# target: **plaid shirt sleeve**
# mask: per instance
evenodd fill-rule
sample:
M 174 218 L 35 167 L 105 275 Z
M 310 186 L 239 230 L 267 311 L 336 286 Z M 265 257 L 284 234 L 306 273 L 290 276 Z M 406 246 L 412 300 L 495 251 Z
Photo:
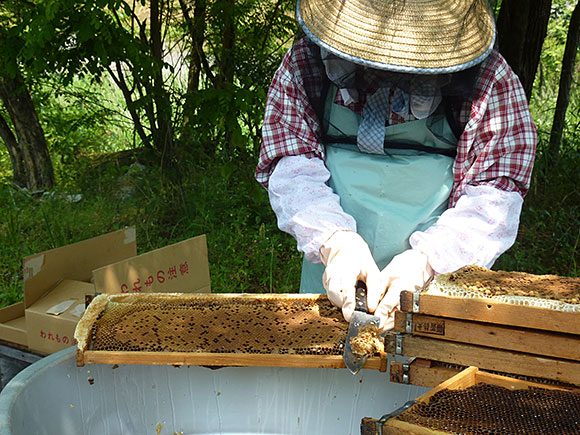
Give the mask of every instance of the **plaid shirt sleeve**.
M 537 133 L 529 110 L 524 91 L 518 78 L 500 54 L 494 51 L 482 66 L 482 72 L 477 88 L 477 96 L 470 107 L 464 107 L 460 115 L 466 126 L 458 144 L 458 151 L 454 166 L 454 186 L 449 206 L 453 207 L 469 185 L 487 185 L 508 192 L 517 192 L 523 197 L 528 192 L 536 149 Z
M 316 137 L 320 128 L 318 119 L 309 101 L 308 95 L 321 90 L 316 88 L 317 84 L 321 88 L 323 70 L 319 67 L 314 57 L 310 53 L 305 40 L 300 40 L 287 52 L 274 77 L 268 93 L 262 130 L 262 143 L 258 164 L 255 175 L 258 182 L 267 188 L 269 178 L 279 158 L 286 156 L 301 155 L 324 158 L 324 148 Z
M 494 52 L 484 63 L 475 98 L 471 105 L 465 104 L 460 114 L 460 121 L 466 126 L 458 144 L 458 151 L 454 166 L 454 184 L 448 210 L 443 213 L 435 225 L 422 232 L 413 233 L 410 238 L 411 246 L 427 254 L 432 268 L 439 273 L 451 272 L 467 264 L 477 264 L 490 268 L 497 258 L 511 246 L 516 238 L 523 198 L 529 189 L 537 137 L 536 130 L 530 114 L 524 92 L 518 79 L 505 61 L 498 53 Z

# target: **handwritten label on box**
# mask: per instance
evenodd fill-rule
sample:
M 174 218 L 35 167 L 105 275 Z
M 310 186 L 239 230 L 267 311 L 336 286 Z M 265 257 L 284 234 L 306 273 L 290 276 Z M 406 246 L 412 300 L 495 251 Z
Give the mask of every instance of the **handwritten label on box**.
M 413 328 L 414 332 L 419 333 L 423 333 L 437 335 L 445 335 L 445 320 L 441 319 L 427 319 L 419 317 L 413 318 Z

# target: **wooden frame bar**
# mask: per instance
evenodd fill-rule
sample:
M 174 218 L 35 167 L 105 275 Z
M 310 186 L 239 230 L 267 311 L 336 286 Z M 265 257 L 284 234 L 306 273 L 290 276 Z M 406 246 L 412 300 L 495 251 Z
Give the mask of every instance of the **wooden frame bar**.
M 100 351 L 91 349 L 92 332 L 92 326 L 101 313 L 106 310 L 108 301 L 126 303 L 141 302 L 149 296 L 154 296 L 158 299 L 172 299 L 173 295 L 169 294 L 147 295 L 102 295 L 98 296 L 92 301 L 78 325 L 75 335 L 78 341 L 77 352 L 77 367 L 92 363 L 105 364 L 140 364 L 181 366 L 186 365 L 209 366 L 257 366 L 290 367 L 339 368 L 346 368 L 342 355 L 321 355 L 313 354 L 307 355 L 291 353 L 277 353 L 273 354 L 234 352 L 187 352 L 121 351 Z M 242 300 L 261 301 L 297 301 L 304 300 L 309 302 L 326 300 L 326 296 L 315 294 L 273 294 L 269 295 L 253 294 L 193 294 L 191 295 L 179 295 L 180 299 L 238 301 Z M 383 352 L 367 359 L 363 369 L 374 369 L 386 373 L 388 366 L 388 355 Z
M 580 362 L 543 357 L 522 353 L 446 341 L 403 334 L 399 335 L 399 347 L 397 343 L 397 334 L 389 334 L 387 338 L 387 352 L 396 354 L 398 346 L 402 355 L 466 366 L 474 366 L 489 370 L 533 377 L 539 377 L 580 386 Z
M 467 367 L 461 366 L 454 366 L 436 361 L 426 360 L 417 358 L 406 364 L 395 361 L 390 362 L 390 382 L 405 383 L 411 385 L 433 388 L 443 382 L 465 369 Z M 538 377 L 526 377 L 528 382 L 533 382 L 544 385 L 553 385 L 563 390 L 572 391 L 580 393 L 580 386 L 573 386 L 570 384 L 545 379 L 540 376 Z M 496 374 L 510 378 L 514 377 L 510 374 L 501 372 Z M 406 375 L 405 379 L 402 375 Z
M 177 352 L 127 352 L 93 351 L 84 351 L 84 363 L 115 364 L 141 364 L 185 366 L 189 365 L 204 366 L 239 366 L 300 367 L 329 368 L 346 368 L 342 356 L 304 355 L 292 355 L 284 354 L 276 355 L 229 353 L 199 353 Z M 387 353 L 383 355 L 368 358 L 363 369 L 373 369 L 386 372 L 387 366 Z
M 402 333 L 407 332 L 409 319 L 411 328 L 410 333 L 414 335 L 469 344 L 484 346 L 533 354 L 580 361 L 580 335 L 562 334 L 548 331 L 528 329 L 492 324 L 417 314 L 395 312 L 395 323 L 394 330 Z
M 413 308 L 414 304 L 413 299 L 414 292 L 408 291 L 403 291 L 400 298 L 401 312 L 418 312 L 422 314 L 459 319 L 544 330 L 580 335 L 580 313 L 559 311 L 536 307 L 508 304 L 488 298 L 458 298 L 436 295 L 429 295 L 422 291 L 419 295 L 418 311 Z

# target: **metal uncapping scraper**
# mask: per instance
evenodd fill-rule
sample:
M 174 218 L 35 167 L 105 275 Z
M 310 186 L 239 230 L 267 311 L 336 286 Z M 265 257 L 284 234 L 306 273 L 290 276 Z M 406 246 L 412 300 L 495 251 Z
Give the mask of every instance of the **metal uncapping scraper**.
M 355 309 L 351 318 L 344 348 L 343 357 L 345 363 L 348 369 L 354 374 L 358 373 L 366 361 L 369 355 L 364 355 L 360 356 L 352 352 L 351 339 L 358 336 L 361 327 L 374 324 L 378 329 L 380 324 L 380 317 L 368 313 L 367 304 L 367 289 L 366 284 L 360 280 L 356 282 L 355 295 Z

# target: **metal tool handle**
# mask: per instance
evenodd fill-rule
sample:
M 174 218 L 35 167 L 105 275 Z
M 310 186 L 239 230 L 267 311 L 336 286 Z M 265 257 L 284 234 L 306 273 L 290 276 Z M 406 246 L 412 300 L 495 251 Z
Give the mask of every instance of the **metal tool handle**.
M 361 312 L 368 313 L 367 302 L 367 288 L 366 284 L 362 280 L 358 280 L 355 285 L 355 310 Z

